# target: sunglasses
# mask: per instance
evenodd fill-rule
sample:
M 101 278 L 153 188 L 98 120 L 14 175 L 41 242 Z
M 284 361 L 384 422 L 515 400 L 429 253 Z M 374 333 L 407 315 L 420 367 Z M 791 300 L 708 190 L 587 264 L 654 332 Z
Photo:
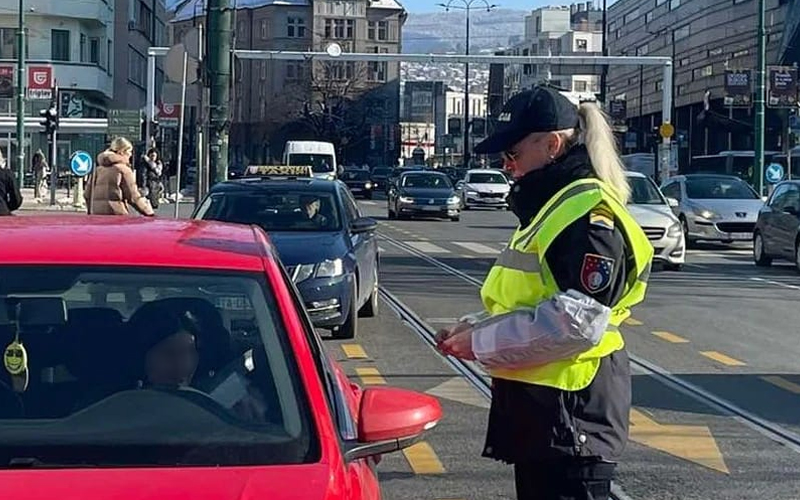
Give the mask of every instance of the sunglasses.
M 504 161 L 509 162 L 516 162 L 516 161 L 518 157 L 518 153 L 512 150 L 502 151 L 501 155 Z

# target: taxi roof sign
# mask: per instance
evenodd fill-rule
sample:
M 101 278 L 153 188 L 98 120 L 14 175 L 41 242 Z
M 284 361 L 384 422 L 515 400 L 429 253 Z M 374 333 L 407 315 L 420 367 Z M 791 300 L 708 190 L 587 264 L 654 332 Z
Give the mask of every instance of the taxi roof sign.
M 244 176 L 253 177 L 313 177 L 312 166 L 282 165 L 252 165 L 247 168 Z

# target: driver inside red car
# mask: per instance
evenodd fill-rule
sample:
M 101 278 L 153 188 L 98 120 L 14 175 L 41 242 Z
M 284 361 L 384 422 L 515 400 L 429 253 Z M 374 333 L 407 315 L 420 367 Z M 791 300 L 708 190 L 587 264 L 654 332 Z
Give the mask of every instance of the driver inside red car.
M 200 323 L 190 311 L 161 310 L 157 311 L 153 310 L 153 316 L 143 323 L 137 336 L 143 361 L 143 380 L 139 381 L 142 387 L 157 387 L 192 388 L 200 358 L 198 343 L 202 341 L 203 333 Z M 220 397 L 232 402 L 229 409 L 238 417 L 251 422 L 265 422 L 267 409 L 263 397 L 258 389 L 244 380 L 239 381 L 247 386 L 241 388 L 241 394 L 208 394 L 213 399 Z

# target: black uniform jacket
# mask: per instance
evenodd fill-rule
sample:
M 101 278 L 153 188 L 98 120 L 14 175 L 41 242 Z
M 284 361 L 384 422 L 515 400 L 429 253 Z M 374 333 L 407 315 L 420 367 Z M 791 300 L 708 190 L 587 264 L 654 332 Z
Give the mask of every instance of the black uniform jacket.
M 512 463 L 557 459 L 576 455 L 614 460 L 621 454 L 627 440 L 631 393 L 629 359 L 624 349 L 602 359 L 597 376 L 586 390 L 567 392 L 547 387 L 499 379 L 493 379 L 492 401 L 484 456 Z M 563 230 L 549 248 L 545 258 L 561 291 L 574 289 L 612 308 L 621 297 L 625 288 L 625 278 L 632 257 L 619 224 L 600 221 L 588 214 Z M 515 184 L 511 196 L 511 205 L 523 228 L 527 226 L 543 206 L 558 191 L 575 180 L 594 176 L 585 146 L 579 145 L 545 168 L 528 173 Z M 591 282 L 587 277 L 593 274 L 583 267 L 599 261 L 611 264 L 611 270 L 603 275 L 603 280 Z

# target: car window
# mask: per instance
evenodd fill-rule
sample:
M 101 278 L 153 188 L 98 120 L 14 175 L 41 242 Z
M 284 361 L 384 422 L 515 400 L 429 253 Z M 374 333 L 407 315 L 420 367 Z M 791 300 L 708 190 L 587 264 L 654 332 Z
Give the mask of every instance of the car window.
M 41 267 L 0 266 L 0 333 L 8 344 L 17 339 L 26 349 L 30 382 L 19 395 L 10 391 L 9 373 L 3 373 L 5 385 L 0 385 L 0 440 L 6 457 L 32 458 L 47 464 L 138 467 L 199 465 L 212 466 L 297 464 L 318 460 L 318 439 L 297 366 L 274 296 L 263 274 L 172 269 L 55 266 Z
M 268 232 L 279 231 L 340 231 L 342 226 L 341 217 L 333 193 L 321 191 L 297 191 L 286 188 L 246 193 L 214 193 L 206 199 L 195 214 L 195 218 L 206 220 L 213 220 L 243 224 L 256 224 Z
M 673 198 L 680 201 L 681 199 L 681 194 L 680 183 L 676 182 L 672 182 L 667 184 L 662 188 L 662 192 L 666 197 Z
M 788 190 L 788 184 L 784 184 L 777 186 L 772 194 L 768 204 L 773 210 L 779 211 L 783 209 L 784 203 Z
M 334 159 L 332 155 L 328 154 L 318 154 L 290 153 L 288 164 L 296 166 L 312 166 L 312 171 L 316 173 L 324 173 L 333 172 Z
M 735 178 L 722 178 L 709 177 L 705 178 L 694 178 L 686 180 L 687 197 L 691 199 L 758 199 L 756 192 L 745 182 Z
M 369 180 L 371 175 L 369 171 L 363 170 L 351 170 L 343 173 L 341 177 L 342 180 L 347 181 Z
M 781 209 L 792 208 L 796 210 L 800 207 L 800 190 L 798 190 L 797 186 L 789 185 L 784 198 Z
M 490 173 L 473 173 L 469 174 L 468 183 L 481 184 L 507 184 L 507 181 L 504 175 L 500 173 Z
M 646 177 L 629 176 L 628 180 L 631 190 L 631 197 L 629 203 L 640 205 L 661 205 L 666 204 L 654 182 Z
M 391 174 L 393 170 L 386 168 L 377 168 L 372 171 L 373 176 L 387 176 Z
M 452 188 L 449 178 L 443 175 L 419 174 L 408 174 L 403 177 L 402 182 L 402 186 L 408 188 Z
M 357 203 L 347 189 L 340 189 L 340 195 L 343 199 L 344 209 L 348 219 L 351 222 L 356 219 L 360 218 L 360 212 Z

